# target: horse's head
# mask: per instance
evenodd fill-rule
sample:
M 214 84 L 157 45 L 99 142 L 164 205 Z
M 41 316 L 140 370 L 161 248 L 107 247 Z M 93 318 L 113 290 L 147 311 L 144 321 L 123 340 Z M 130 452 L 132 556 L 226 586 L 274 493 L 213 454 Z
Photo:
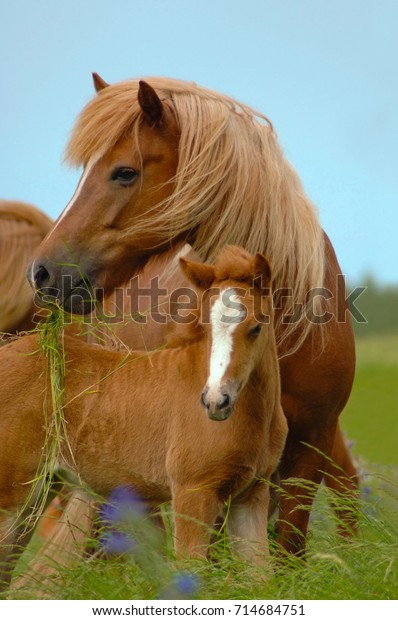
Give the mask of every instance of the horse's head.
M 209 345 L 209 361 L 208 378 L 201 395 L 201 401 L 210 419 L 219 421 L 225 420 L 231 415 L 239 395 L 258 365 L 267 345 L 266 341 L 273 332 L 272 311 L 270 291 L 271 271 L 267 259 L 258 252 L 253 258 L 239 247 L 229 246 L 223 251 L 214 265 L 192 262 L 185 259 L 179 259 L 184 273 L 196 288 L 203 292 L 202 296 L 200 324 L 206 335 L 206 339 Z
M 93 300 L 123 282 L 155 252 L 165 248 L 164 240 L 148 227 L 144 230 L 139 227 L 140 217 L 156 209 L 173 192 L 173 182 L 178 160 L 178 132 L 176 123 L 168 105 L 163 103 L 153 88 L 143 81 L 128 88 L 109 87 L 100 77 L 94 75 L 94 81 L 98 94 L 83 112 L 77 124 L 69 146 L 68 155 L 73 164 L 83 164 L 83 173 L 72 199 L 57 220 L 53 229 L 38 249 L 27 274 L 39 300 L 61 303 L 67 310 L 79 313 L 91 312 Z

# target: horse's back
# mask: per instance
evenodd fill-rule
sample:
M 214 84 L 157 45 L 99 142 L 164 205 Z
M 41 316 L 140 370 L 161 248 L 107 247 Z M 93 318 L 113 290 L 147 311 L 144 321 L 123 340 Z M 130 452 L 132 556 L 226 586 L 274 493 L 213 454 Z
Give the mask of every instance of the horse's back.
M 45 374 L 45 357 L 40 353 L 38 334 L 21 337 L 7 344 L 0 349 L 0 443 L 2 447 L 0 451 L 0 501 L 2 508 L 11 510 L 21 501 L 23 501 L 30 488 L 26 482 L 35 478 L 45 442 L 45 395 L 46 391 Z M 50 411 L 51 402 L 47 407 Z
M 0 408 L 3 412 L 6 409 L 5 404 L 9 399 L 15 402 L 19 400 L 24 404 L 25 408 L 29 405 L 33 392 L 41 388 L 44 383 L 44 374 L 46 361 L 40 346 L 39 336 L 38 332 L 33 334 L 11 339 L 0 349 Z
M 28 263 L 35 250 L 52 226 L 52 221 L 42 212 L 32 205 L 18 202 L 0 200 L 0 261 L 1 267 L 0 290 L 0 331 L 13 332 L 18 329 L 25 329 L 31 326 L 31 317 L 34 313 L 33 302 L 33 294 L 26 278 L 26 271 Z

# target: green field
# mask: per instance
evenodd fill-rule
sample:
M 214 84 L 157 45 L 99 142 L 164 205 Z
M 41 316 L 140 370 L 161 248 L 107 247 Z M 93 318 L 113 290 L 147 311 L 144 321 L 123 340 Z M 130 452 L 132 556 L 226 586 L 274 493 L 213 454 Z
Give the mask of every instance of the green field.
M 393 334 L 357 339 L 357 365 L 356 376 L 352 393 L 348 404 L 341 418 L 343 427 L 349 439 L 354 441 L 353 450 L 354 454 L 372 464 L 398 465 L 398 334 Z

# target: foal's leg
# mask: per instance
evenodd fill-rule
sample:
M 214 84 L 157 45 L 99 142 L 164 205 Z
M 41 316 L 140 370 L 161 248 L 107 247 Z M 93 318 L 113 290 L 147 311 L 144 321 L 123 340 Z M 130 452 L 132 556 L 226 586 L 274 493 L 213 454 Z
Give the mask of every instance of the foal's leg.
M 227 530 L 231 539 L 233 549 L 241 559 L 255 564 L 259 566 L 269 566 L 269 551 L 267 525 L 267 515 L 270 497 L 269 486 L 267 482 L 258 482 L 248 497 L 240 501 L 232 502 L 231 508 L 227 520 Z
M 193 558 L 205 558 L 207 554 L 212 529 L 216 520 L 222 509 L 223 505 L 217 496 L 215 491 L 210 488 L 190 488 L 178 486 L 173 489 L 173 506 L 175 526 L 175 550 L 178 557 Z

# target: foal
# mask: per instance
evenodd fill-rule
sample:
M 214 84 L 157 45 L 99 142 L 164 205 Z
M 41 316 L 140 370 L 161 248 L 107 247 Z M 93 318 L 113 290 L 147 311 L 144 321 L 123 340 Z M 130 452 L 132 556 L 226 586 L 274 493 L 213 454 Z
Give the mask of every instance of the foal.
M 200 309 L 193 314 L 191 323 L 176 331 L 169 348 L 149 354 L 132 352 L 127 356 L 120 352 L 86 344 L 65 335 L 66 366 L 63 405 L 67 438 L 59 450 L 59 464 L 74 471 L 94 490 L 105 497 L 118 485 L 130 485 L 153 506 L 172 499 L 175 518 L 175 548 L 178 556 L 197 557 L 206 555 L 211 528 L 230 502 L 227 527 L 237 552 L 243 559 L 266 565 L 268 550 L 266 518 L 269 500 L 269 478 L 279 462 L 287 432 L 287 425 L 280 403 L 280 378 L 272 318 L 269 264 L 262 254 L 251 256 L 238 247 L 227 247 L 213 266 L 181 259 L 181 268 L 199 294 Z M 2 581 L 10 581 L 16 546 L 24 542 L 17 539 L 18 515 L 26 511 L 31 483 L 46 458 L 46 415 L 43 400 L 46 396 L 46 358 L 40 351 L 38 336 L 34 334 L 8 344 L 0 352 L 0 526 Z

